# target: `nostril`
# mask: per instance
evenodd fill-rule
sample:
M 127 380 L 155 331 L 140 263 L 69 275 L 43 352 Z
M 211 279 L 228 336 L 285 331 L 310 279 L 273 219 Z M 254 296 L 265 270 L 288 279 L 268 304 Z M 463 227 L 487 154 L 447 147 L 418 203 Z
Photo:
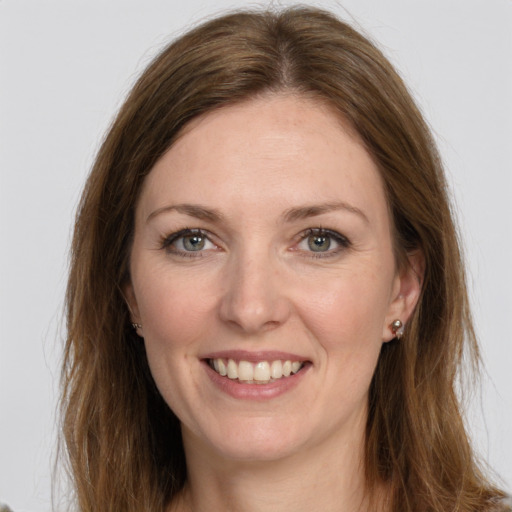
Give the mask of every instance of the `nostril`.
M 251 297 L 237 295 L 236 293 L 224 297 L 220 306 L 220 316 L 223 321 L 236 328 L 248 333 L 263 332 L 272 330 L 278 327 L 286 321 L 289 315 L 290 309 L 285 299 L 266 292 L 264 289 L 257 293 L 253 293 Z

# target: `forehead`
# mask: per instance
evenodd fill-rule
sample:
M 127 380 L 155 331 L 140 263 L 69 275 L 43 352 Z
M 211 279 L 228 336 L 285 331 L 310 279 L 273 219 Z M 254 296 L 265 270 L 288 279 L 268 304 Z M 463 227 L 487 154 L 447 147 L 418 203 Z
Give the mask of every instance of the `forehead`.
M 165 202 L 192 202 L 218 207 L 228 208 L 232 205 L 237 208 L 266 207 L 271 204 L 290 207 L 306 203 L 347 201 L 359 208 L 369 208 L 369 214 L 381 215 L 387 208 L 380 176 L 377 167 L 354 131 L 330 107 L 319 101 L 294 95 L 273 95 L 250 100 L 205 114 L 189 123 L 172 146 L 156 164 L 147 177 L 141 197 L 140 206 L 144 214 L 149 214 L 148 209 L 164 206 Z

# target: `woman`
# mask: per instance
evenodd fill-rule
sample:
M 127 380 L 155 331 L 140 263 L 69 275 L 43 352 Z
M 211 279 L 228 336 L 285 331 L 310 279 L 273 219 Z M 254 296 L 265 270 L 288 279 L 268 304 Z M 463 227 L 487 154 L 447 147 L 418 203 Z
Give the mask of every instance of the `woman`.
M 68 339 L 64 369 L 64 431 L 80 510 L 356 510 L 387 511 L 506 510 L 502 493 L 486 481 L 474 458 L 463 425 L 454 386 L 463 355 L 478 359 L 458 245 L 441 165 L 427 127 L 399 77 L 377 49 L 354 30 L 323 11 L 296 8 L 277 13 L 241 13 L 224 16 L 199 27 L 166 48 L 139 79 L 108 134 L 85 189 L 77 218 L 68 291 Z

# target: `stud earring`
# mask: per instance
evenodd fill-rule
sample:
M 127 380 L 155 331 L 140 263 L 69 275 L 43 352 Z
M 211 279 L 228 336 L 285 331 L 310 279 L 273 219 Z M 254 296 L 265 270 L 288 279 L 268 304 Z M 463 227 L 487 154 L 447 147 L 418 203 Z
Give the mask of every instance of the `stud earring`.
M 131 324 L 134 329 L 136 330 L 137 328 L 142 329 L 142 324 L 138 323 L 133 323 Z
M 400 340 L 404 333 L 404 326 L 400 319 L 396 319 L 398 320 L 393 321 L 391 325 L 391 329 L 397 339 Z

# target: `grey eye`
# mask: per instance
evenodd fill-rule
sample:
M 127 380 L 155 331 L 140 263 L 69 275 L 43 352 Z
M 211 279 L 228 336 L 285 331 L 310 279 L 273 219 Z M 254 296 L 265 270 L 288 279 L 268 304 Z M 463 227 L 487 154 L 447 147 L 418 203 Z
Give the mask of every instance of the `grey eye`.
M 304 253 L 308 253 L 312 256 L 334 256 L 351 246 L 350 241 L 343 235 L 336 231 L 322 228 L 312 228 L 303 232 L 301 240 L 296 247 Z
M 191 253 L 199 253 L 196 255 L 200 255 L 204 251 L 212 250 L 216 249 L 216 245 L 210 240 L 208 234 L 198 229 L 193 230 L 188 228 L 172 234 L 163 241 L 162 246 L 167 252 L 179 255 L 191 255 Z
M 206 237 L 199 233 L 195 233 L 187 235 L 182 237 L 182 243 L 184 250 L 189 251 L 199 251 L 203 249 L 205 245 L 206 241 Z
M 309 249 L 314 252 L 324 252 L 329 250 L 331 246 L 331 236 L 324 234 L 312 234 L 308 236 L 307 241 Z

